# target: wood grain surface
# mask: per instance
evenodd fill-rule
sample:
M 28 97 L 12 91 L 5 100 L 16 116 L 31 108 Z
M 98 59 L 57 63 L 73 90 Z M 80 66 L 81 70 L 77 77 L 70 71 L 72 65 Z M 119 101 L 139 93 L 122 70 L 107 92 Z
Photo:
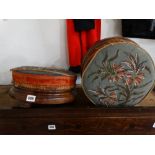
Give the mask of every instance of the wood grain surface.
M 89 135 L 116 134 L 118 135 L 134 134 L 138 135 L 143 134 L 155 134 L 155 128 L 152 127 L 155 121 L 155 105 L 154 92 L 151 92 L 146 99 L 141 102 L 138 106 L 129 108 L 109 108 L 97 107 L 92 104 L 84 95 L 81 88 L 77 88 L 75 94 L 76 98 L 74 102 L 64 105 L 35 105 L 29 108 L 29 106 L 27 103 L 23 103 L 13 99 L 8 96 L 8 92 L 11 86 L 0 86 L 0 134 L 26 135 L 54 134 L 59 135 L 73 135 Z M 47 125 L 53 125 L 56 127 L 55 130 L 49 130 Z

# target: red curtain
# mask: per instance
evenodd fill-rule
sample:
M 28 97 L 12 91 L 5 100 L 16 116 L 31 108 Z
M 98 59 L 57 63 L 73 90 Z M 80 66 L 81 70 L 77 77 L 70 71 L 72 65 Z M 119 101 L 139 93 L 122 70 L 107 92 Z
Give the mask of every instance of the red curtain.
M 99 19 L 95 19 L 95 28 L 87 31 L 76 32 L 74 28 L 74 24 L 73 19 L 68 19 L 66 20 L 67 28 L 67 38 L 68 46 L 69 58 L 69 62 L 70 66 L 74 67 L 79 66 L 80 66 L 83 58 L 88 49 L 97 41 L 100 40 L 101 28 L 101 20 Z

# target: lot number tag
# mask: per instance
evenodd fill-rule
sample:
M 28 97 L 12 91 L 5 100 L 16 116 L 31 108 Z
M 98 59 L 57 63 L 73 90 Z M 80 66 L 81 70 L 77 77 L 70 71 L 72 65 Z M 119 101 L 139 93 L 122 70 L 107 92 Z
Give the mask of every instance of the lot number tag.
M 28 102 L 35 102 L 36 98 L 36 96 L 32 95 L 27 95 L 26 100 Z

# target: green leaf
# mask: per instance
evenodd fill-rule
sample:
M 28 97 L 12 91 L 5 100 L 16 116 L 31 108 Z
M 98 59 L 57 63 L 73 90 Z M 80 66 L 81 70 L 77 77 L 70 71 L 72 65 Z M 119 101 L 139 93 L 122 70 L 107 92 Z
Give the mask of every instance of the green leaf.
M 114 60 L 118 57 L 119 49 L 118 49 L 115 54 L 115 55 L 110 58 L 109 59 L 108 61 L 110 62 Z
M 93 82 L 99 78 L 100 77 L 96 76 L 92 79 L 92 83 Z
M 150 81 L 136 88 L 137 89 L 138 88 L 142 88 L 151 83 L 152 81 L 151 79 Z
M 137 60 L 137 64 L 139 64 L 139 60 L 140 62 L 138 54 L 136 58 L 137 58 L 136 62 Z
M 147 61 L 146 60 L 142 61 L 141 63 L 139 63 L 138 67 L 140 67 L 145 63 L 147 63 Z
M 146 66 L 145 65 L 145 69 L 151 74 L 151 70 Z
M 127 97 L 127 96 L 124 92 L 120 92 L 120 96 L 121 95 L 125 97 Z
M 106 50 L 105 52 L 105 56 L 102 61 L 102 65 L 107 59 L 108 57 L 108 54 Z
M 97 72 L 93 72 L 89 74 L 87 78 L 89 78 L 93 75 L 97 74 Z
M 108 77 L 106 76 L 102 76 L 101 79 L 102 80 L 106 79 Z
M 125 90 L 127 89 L 123 86 L 119 84 L 116 84 L 116 86 L 124 90 Z
M 130 94 L 134 95 L 138 95 L 144 93 L 146 91 L 140 91 L 138 92 L 133 92 Z

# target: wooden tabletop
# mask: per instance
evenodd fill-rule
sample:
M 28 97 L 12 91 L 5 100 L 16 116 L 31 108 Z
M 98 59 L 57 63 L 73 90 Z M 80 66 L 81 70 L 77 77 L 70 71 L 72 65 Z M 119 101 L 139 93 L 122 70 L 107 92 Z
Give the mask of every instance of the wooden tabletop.
M 8 109 L 23 108 L 31 108 L 29 107 L 34 108 L 67 108 L 80 107 L 95 106 L 85 97 L 81 88 L 78 88 L 73 92 L 75 96 L 75 98 L 74 102 L 60 105 L 41 105 L 26 103 L 16 100 L 9 96 L 9 91 L 11 87 L 10 85 L 0 85 L 0 110 L 4 109 Z
M 78 88 L 74 91 L 76 97 L 74 102 L 73 103 L 69 103 L 64 105 L 34 105 L 30 107 L 32 108 L 65 108 L 96 108 L 86 97 L 83 92 L 81 88 L 78 85 Z M 8 94 L 11 87 L 10 85 L 0 85 L 0 110 L 5 109 L 23 108 L 29 108 L 30 106 L 30 104 L 28 103 L 24 103 L 16 100 L 10 97 L 9 94 Z M 148 94 L 148 95 L 143 101 L 135 106 L 136 107 L 155 107 L 155 92 L 153 91 Z

